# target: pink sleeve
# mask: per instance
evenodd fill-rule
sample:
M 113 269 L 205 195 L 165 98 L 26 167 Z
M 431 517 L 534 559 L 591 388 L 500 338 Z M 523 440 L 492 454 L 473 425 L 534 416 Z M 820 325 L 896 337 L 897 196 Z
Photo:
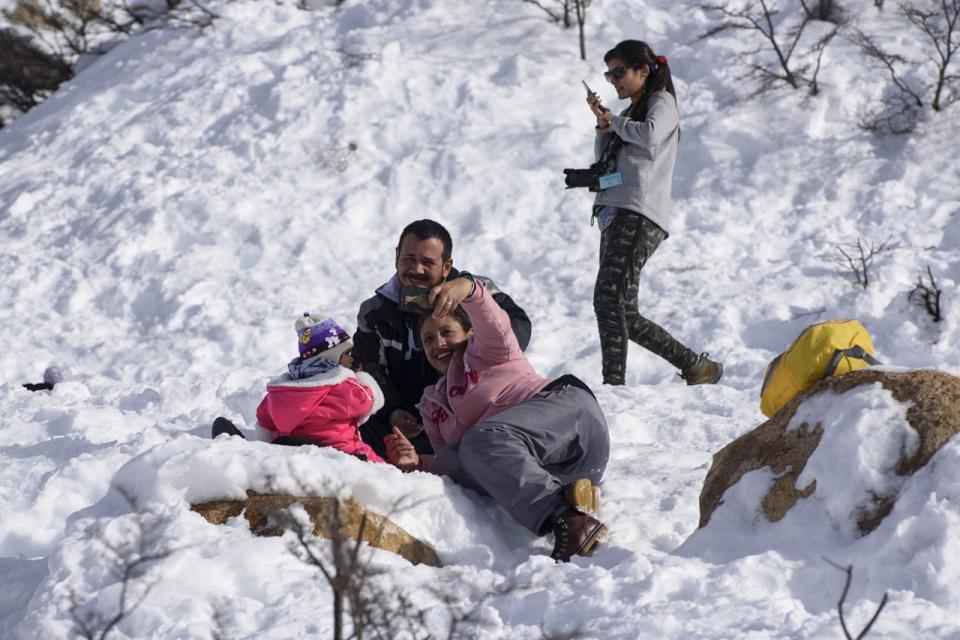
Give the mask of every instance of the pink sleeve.
M 356 421 L 367 412 L 372 403 L 372 397 L 366 388 L 353 380 L 345 380 L 331 387 L 321 387 L 316 390 L 317 393 L 325 393 L 321 401 L 315 403 L 310 410 L 310 414 L 313 418 L 331 421 Z
M 435 452 L 438 451 L 446 444 L 439 430 L 438 426 L 433 419 L 431 415 L 432 405 L 429 401 L 423 400 L 419 406 L 420 413 L 423 426 L 429 441 Z
M 468 345 L 468 350 L 484 360 L 491 363 L 505 362 L 523 354 L 511 326 L 509 317 L 486 290 L 482 283 L 475 281 L 475 291 L 462 302 L 463 308 L 471 319 L 473 335 Z
M 272 431 L 276 431 L 276 427 L 269 412 L 267 397 L 265 396 L 257 407 L 256 414 L 256 421 L 263 427 Z
M 345 411 L 347 418 L 355 420 L 367 416 L 369 413 L 374 401 L 372 392 L 363 384 L 355 380 L 350 379 L 342 383 L 345 387 L 346 393 Z

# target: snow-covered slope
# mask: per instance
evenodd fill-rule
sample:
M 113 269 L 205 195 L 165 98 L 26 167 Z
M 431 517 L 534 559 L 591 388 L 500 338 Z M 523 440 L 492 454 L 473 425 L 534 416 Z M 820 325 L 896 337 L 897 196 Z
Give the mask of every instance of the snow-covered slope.
M 954 148 L 960 129 L 956 108 L 930 119 L 911 138 L 874 138 L 855 127 L 861 103 L 882 88 L 883 77 L 863 69 L 851 44 L 837 38 L 826 52 L 819 97 L 784 91 L 748 101 L 733 52 L 747 45 L 742 36 L 695 42 L 707 21 L 702 12 L 663 0 L 600 3 L 588 12 L 588 62 L 577 60 L 575 33 L 552 26 L 535 7 L 514 1 L 371 0 L 305 11 L 287 3 L 232 1 L 216 7 L 221 16 L 210 29 L 154 32 L 134 37 L 91 65 L 49 100 L 0 132 L 0 324 L 4 348 L 0 363 L 0 577 L 0 635 L 27 638 L 69 635 L 71 594 L 109 611 L 119 591 L 89 526 L 123 534 L 135 516 L 109 483 L 137 493 L 140 507 L 162 509 L 170 536 L 186 548 L 150 569 L 158 586 L 118 630 L 130 637 L 211 637 L 211 603 L 228 603 L 230 636 L 286 638 L 329 634 L 330 610 L 326 589 L 276 540 L 255 539 L 241 527 L 214 528 L 186 510 L 188 501 L 231 495 L 270 480 L 355 497 L 385 511 L 404 495 L 431 505 L 397 513 L 398 521 L 438 549 L 447 569 L 411 568 L 381 555 L 398 587 L 432 602 L 428 585 L 482 597 L 480 637 L 531 637 L 579 628 L 596 637 L 836 637 L 841 574 L 821 558 L 856 564 L 849 618 L 867 619 L 886 589 L 891 599 L 872 634 L 878 637 L 959 637 L 957 563 L 956 446 L 947 445 L 929 471 L 902 487 L 907 512 L 895 512 L 886 533 L 856 541 L 822 517 L 808 547 L 796 544 L 809 524 L 792 518 L 769 530 L 731 511 L 719 528 L 690 537 L 698 521 L 697 498 L 712 452 L 761 421 L 757 393 L 766 362 L 810 322 L 856 316 L 870 329 L 883 362 L 960 372 L 957 299 L 960 276 L 960 174 Z M 529 357 L 545 376 L 573 372 L 597 387 L 615 442 L 600 513 L 613 534 L 595 556 L 558 567 L 548 560 L 549 541 L 533 538 L 490 503 L 437 478 L 359 463 L 336 454 L 207 439 L 212 418 L 224 414 L 250 426 L 264 383 L 294 352 L 293 319 L 305 310 L 329 314 L 352 328 L 359 303 L 391 275 L 396 236 L 407 221 L 432 216 L 452 229 L 455 264 L 492 277 L 526 309 L 535 323 Z M 589 194 L 563 190 L 561 169 L 589 164 L 594 132 L 579 80 L 586 79 L 612 105 L 614 92 L 601 79 L 603 51 L 627 36 L 643 38 L 671 59 L 684 130 L 674 186 L 672 235 L 643 270 L 640 308 L 692 347 L 719 356 L 727 366 L 722 385 L 687 389 L 668 365 L 638 348 L 630 354 L 627 387 L 602 389 L 592 297 L 599 233 L 589 225 Z M 868 289 L 854 287 L 834 245 L 856 242 L 858 237 L 890 248 L 876 257 Z M 929 263 L 943 292 L 944 321 L 935 324 L 905 295 Z M 29 393 L 19 383 L 38 379 L 47 365 L 66 367 L 71 379 L 50 393 Z M 873 399 L 878 416 L 899 415 L 893 399 Z M 861 18 L 879 23 L 872 6 Z

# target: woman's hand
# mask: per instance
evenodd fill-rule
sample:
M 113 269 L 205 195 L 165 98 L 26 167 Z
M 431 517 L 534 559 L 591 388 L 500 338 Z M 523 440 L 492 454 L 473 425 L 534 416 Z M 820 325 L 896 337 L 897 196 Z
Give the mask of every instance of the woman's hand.
M 604 114 L 611 114 L 610 110 L 602 105 L 598 94 L 588 89 L 587 88 L 586 102 L 597 119 L 597 127 L 600 129 L 605 129 L 609 128 L 609 122 L 604 118 Z
M 465 277 L 460 277 L 444 282 L 432 288 L 429 295 L 429 300 L 433 307 L 433 318 L 442 318 L 458 306 L 473 291 L 474 283 L 472 279 Z
M 609 129 L 613 121 L 616 116 L 611 110 L 606 110 L 597 115 L 597 127 L 603 130 Z
M 423 426 L 417 420 L 416 416 L 403 409 L 397 409 L 392 411 L 389 418 L 391 426 L 400 430 L 402 434 L 409 438 L 417 435 L 423 430 Z
M 586 101 L 592 112 L 599 117 L 599 115 L 603 110 L 598 94 L 588 89 L 586 91 Z
M 420 458 L 413 446 L 403 433 L 395 426 L 391 435 L 387 435 L 383 440 L 387 450 L 387 455 L 389 462 L 403 471 L 410 471 L 417 470 L 420 465 Z

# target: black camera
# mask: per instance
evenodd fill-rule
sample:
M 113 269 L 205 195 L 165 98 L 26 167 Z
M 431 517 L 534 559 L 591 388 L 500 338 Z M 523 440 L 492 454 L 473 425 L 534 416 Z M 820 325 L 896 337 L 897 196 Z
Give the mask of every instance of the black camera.
M 587 169 L 564 169 L 566 188 L 587 188 L 591 192 L 596 192 L 600 191 L 599 180 L 605 169 L 603 162 L 596 162 Z

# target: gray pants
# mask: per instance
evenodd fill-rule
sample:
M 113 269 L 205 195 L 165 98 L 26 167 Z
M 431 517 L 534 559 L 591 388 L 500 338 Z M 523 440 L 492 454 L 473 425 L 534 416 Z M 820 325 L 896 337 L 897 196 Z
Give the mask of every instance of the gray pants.
M 579 478 L 589 478 L 594 484 L 600 481 L 609 457 L 609 436 L 606 421 L 596 399 L 587 391 L 571 384 L 541 392 L 525 401 L 499 413 L 469 429 L 459 442 L 444 447 L 435 457 L 433 471 L 451 477 L 456 483 L 490 497 L 509 512 L 519 523 L 539 535 L 548 532 L 551 518 L 567 508 L 562 493 L 562 486 Z

